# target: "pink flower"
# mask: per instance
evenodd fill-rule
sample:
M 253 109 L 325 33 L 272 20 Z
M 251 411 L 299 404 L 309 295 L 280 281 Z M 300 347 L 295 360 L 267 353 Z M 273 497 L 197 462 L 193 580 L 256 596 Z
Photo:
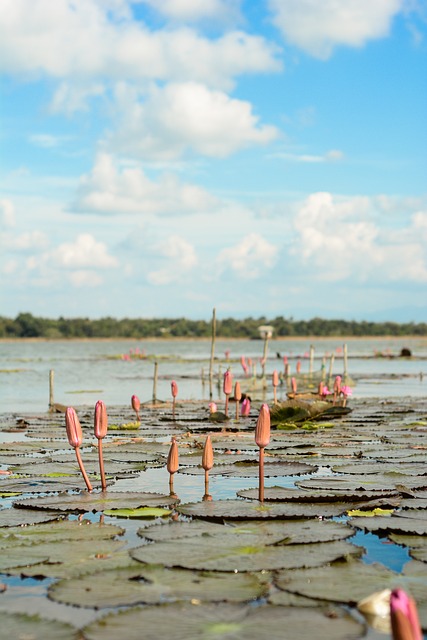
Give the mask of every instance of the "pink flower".
M 94 424 L 94 433 L 97 439 L 103 439 L 107 433 L 108 425 L 108 419 L 106 407 L 103 401 L 101 400 L 96 403 L 95 407 Z
M 257 422 L 255 434 L 255 441 L 259 448 L 264 448 L 267 446 L 270 441 L 270 413 L 269 409 L 268 404 L 264 403 L 261 407 Z
M 224 373 L 223 384 L 223 391 L 225 395 L 227 395 L 231 394 L 232 390 L 232 375 L 230 370 L 229 369 Z
M 171 391 L 173 398 L 176 398 L 178 394 L 178 386 L 176 382 L 176 381 L 173 380 L 171 383 Z
M 341 388 L 341 394 L 342 394 L 347 397 L 352 395 L 352 388 L 347 385 L 342 385 Z
M 391 594 L 390 599 L 390 611 L 393 640 L 422 640 L 423 636 L 421 630 L 415 601 L 410 597 L 401 589 L 394 589 Z
M 208 406 L 209 406 L 209 410 L 211 414 L 217 412 L 217 404 L 214 402 L 210 402 Z
M 83 440 L 82 429 L 77 415 L 73 407 L 68 407 L 65 414 L 66 430 L 69 443 L 75 449 L 81 446 Z
M 328 396 L 326 395 L 331 395 L 332 393 L 328 388 L 326 385 L 324 385 L 321 391 L 321 395 L 324 397 Z
M 243 402 L 242 400 L 241 411 L 241 415 L 242 417 L 246 417 L 249 416 L 251 407 L 251 404 L 249 398 L 244 398 Z

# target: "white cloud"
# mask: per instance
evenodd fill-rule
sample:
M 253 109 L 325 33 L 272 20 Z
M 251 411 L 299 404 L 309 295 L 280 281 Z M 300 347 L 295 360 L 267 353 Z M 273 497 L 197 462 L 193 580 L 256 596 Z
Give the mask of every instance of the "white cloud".
M 258 117 L 253 114 L 251 103 L 231 98 L 223 92 L 211 90 L 203 84 L 191 82 L 177 84 L 170 84 L 163 88 L 153 88 L 145 103 L 134 102 L 125 104 L 129 94 L 121 104 L 124 116 L 117 132 L 109 137 L 109 145 L 117 152 L 145 158 L 176 158 L 187 151 L 194 151 L 208 156 L 225 157 L 249 145 L 265 144 L 277 137 L 278 132 L 274 126 L 260 125 Z
M 0 218 L 2 226 L 7 227 L 13 227 L 15 224 L 15 209 L 13 204 L 11 200 L 5 199 L 0 199 Z
M 175 235 L 169 237 L 163 242 L 154 247 L 152 252 L 157 258 L 166 259 L 167 265 L 161 269 L 150 271 L 147 275 L 147 279 L 150 284 L 159 285 L 166 285 L 175 282 L 180 282 L 182 278 L 191 272 L 198 264 L 198 260 L 194 246 L 183 238 Z
M 257 233 L 251 233 L 246 236 L 236 245 L 222 250 L 217 257 L 217 262 L 220 272 L 226 272 L 230 270 L 236 275 L 244 279 L 253 279 L 258 277 L 267 269 L 271 269 L 274 265 L 276 261 L 278 250 L 277 246 L 270 243 Z
M 291 255 L 294 260 L 300 260 L 313 280 L 338 281 L 351 278 L 355 282 L 378 281 L 404 281 L 423 282 L 427 281 L 427 254 L 422 237 L 422 233 L 426 222 L 423 214 L 414 214 L 410 225 L 400 229 L 387 229 L 386 221 L 382 220 L 377 225 L 376 220 L 380 214 L 375 209 L 375 198 L 360 197 L 338 198 L 329 193 L 316 193 L 309 196 L 301 206 L 294 220 L 297 239 L 292 248 Z
M 212 86 L 229 87 L 237 74 L 256 71 L 277 71 L 281 67 L 276 57 L 277 49 L 263 38 L 237 31 L 229 32 L 215 40 L 206 38 L 187 28 L 150 31 L 144 23 L 133 19 L 125 4 L 90 0 L 31 0 L 31 12 L 27 0 L 3 0 L 0 28 L 0 70 L 12 74 L 45 74 L 58 79 L 73 79 L 81 89 L 88 84 L 93 87 L 93 79 L 157 79 L 163 81 L 189 79 L 207 82 Z M 58 95 L 54 102 L 57 108 L 66 101 Z
M 269 6 L 274 15 L 273 21 L 281 31 L 287 41 L 310 54 L 321 59 L 328 59 L 336 46 L 342 45 L 356 47 L 360 47 L 370 40 L 380 38 L 388 35 L 393 17 L 404 7 L 404 0 L 269 0 Z
M 96 240 L 91 234 L 80 234 L 76 239 L 74 243 L 65 243 L 61 244 L 49 254 L 49 258 L 55 266 L 69 269 L 78 270 L 90 268 L 101 269 L 113 268 L 118 266 L 118 260 L 114 257 L 109 255 L 105 244 Z
M 282 159 L 293 162 L 313 164 L 329 162 L 336 162 L 341 161 L 344 157 L 344 153 L 339 150 L 330 150 L 323 155 L 303 154 L 280 153 L 271 154 L 271 157 L 281 158 Z
M 208 210 L 216 203 L 216 199 L 203 189 L 195 185 L 182 183 L 174 176 L 169 174 L 162 174 L 157 182 L 150 180 L 139 167 L 119 167 L 109 154 L 99 154 L 91 173 L 82 177 L 75 202 L 72 210 L 105 214 L 139 213 L 144 214 L 164 214 L 173 215 Z
M 83 270 L 77 270 L 69 274 L 69 280 L 72 285 L 77 288 L 88 287 L 96 287 L 100 286 L 103 282 L 103 278 L 97 273 L 93 271 Z

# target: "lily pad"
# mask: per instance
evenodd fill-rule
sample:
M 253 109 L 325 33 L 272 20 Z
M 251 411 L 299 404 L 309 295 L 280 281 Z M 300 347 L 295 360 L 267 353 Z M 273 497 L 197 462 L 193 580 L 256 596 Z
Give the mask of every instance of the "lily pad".
M 356 639 L 364 636 L 365 631 L 364 626 L 345 613 L 335 617 L 329 617 L 316 609 L 298 608 L 290 608 L 268 605 L 252 608 L 228 604 L 224 605 L 170 604 L 156 607 L 134 608 L 127 611 L 109 615 L 83 628 L 84 637 L 88 640 L 115 640 L 119 637 L 124 637 L 128 640 L 140 640 L 142 628 L 145 640 L 155 640 L 167 637 L 173 632 L 174 640 L 180 640 L 212 638 L 233 638 L 233 640 L 259 640 L 259 638 L 281 638 L 285 640 L 312 640 L 312 638 L 328 638 L 328 640 L 341 640 L 346 637 Z
M 317 466 L 294 462 L 271 462 L 265 461 L 264 470 L 265 477 L 289 476 L 313 473 L 317 470 Z M 251 463 L 243 462 L 239 462 L 232 465 L 227 465 L 215 466 L 209 471 L 210 475 L 220 475 L 236 477 L 258 477 L 259 473 L 259 466 L 257 460 Z M 179 468 L 179 473 L 195 475 L 200 475 L 204 474 L 204 469 L 200 467 Z
M 379 496 L 377 492 L 365 491 L 354 491 L 348 490 L 336 491 L 306 490 L 282 487 L 274 486 L 276 487 L 266 487 L 264 493 L 264 500 L 268 502 L 272 501 L 285 502 L 317 502 L 321 503 L 338 502 L 349 500 L 353 502 L 374 499 Z M 254 500 L 258 500 L 258 489 L 245 489 L 237 492 L 237 495 L 243 498 Z M 390 490 L 390 492 L 383 491 L 382 496 L 388 495 L 390 497 L 399 495 L 397 491 Z
M 350 521 L 352 525 L 358 528 L 373 532 L 387 532 L 408 533 L 420 535 L 427 535 L 427 520 L 423 519 L 409 518 L 392 517 L 356 518 Z
M 71 495 L 65 494 L 57 496 L 38 498 L 19 501 L 14 503 L 15 508 L 29 508 L 47 510 L 55 509 L 61 511 L 82 513 L 91 511 L 96 512 L 104 511 L 105 509 L 124 508 L 155 507 L 162 507 L 177 504 L 178 498 L 167 495 L 152 493 L 110 492 L 108 493 L 87 493 L 76 495 Z
M 0 548 L 4 540 L 9 545 L 12 539 L 17 544 L 37 544 L 42 542 L 67 540 L 71 541 L 84 540 L 94 540 L 112 538 L 124 534 L 125 530 L 122 528 L 111 524 L 99 523 L 95 523 L 88 520 L 62 520 L 45 524 L 34 524 L 31 526 L 25 526 L 11 527 L 0 532 Z
M 148 565 L 143 567 L 140 563 L 135 563 L 139 566 L 107 571 L 73 579 L 63 580 L 50 586 L 48 590 L 49 597 L 56 601 L 77 606 L 99 608 L 125 606 L 145 603 L 152 604 L 179 601 L 190 601 L 196 598 L 206 602 L 245 602 L 257 599 L 267 594 L 270 577 L 267 573 L 258 575 L 245 573 L 232 574 L 217 572 L 197 572 L 180 569 L 171 570 L 161 566 Z
M 53 521 L 59 518 L 63 518 L 65 516 L 57 512 L 37 512 L 31 509 L 16 509 L 12 508 L 10 509 L 6 509 L 0 510 L 0 527 L 10 527 L 30 525 L 43 522 Z
M 238 536 L 201 537 L 181 540 L 178 545 L 170 541 L 160 542 L 142 546 L 130 551 L 130 555 L 134 559 L 147 564 L 162 564 L 168 567 L 179 567 L 188 569 L 207 570 L 231 572 L 271 570 L 282 568 L 289 568 L 313 566 L 320 566 L 341 557 L 360 554 L 361 550 L 350 544 L 340 541 L 326 542 L 319 544 L 270 545 L 264 546 L 260 543 L 259 537 L 247 534 L 242 534 Z
M 0 623 L 3 637 L 12 639 L 29 640 L 79 640 L 81 634 L 75 628 L 68 624 L 55 620 L 45 619 L 39 616 L 29 616 L 24 614 L 10 613 L 0 611 Z

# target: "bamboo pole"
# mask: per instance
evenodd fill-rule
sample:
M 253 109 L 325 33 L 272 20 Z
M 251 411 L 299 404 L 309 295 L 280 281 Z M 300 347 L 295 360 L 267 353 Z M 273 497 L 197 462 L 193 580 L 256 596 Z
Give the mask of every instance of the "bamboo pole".
M 213 308 L 212 319 L 212 325 L 211 348 L 210 358 L 209 377 L 209 398 L 212 399 L 213 397 L 213 373 L 214 355 L 215 349 L 216 327 L 216 310 L 217 309 Z
M 54 407 L 54 371 L 52 368 L 49 372 L 49 411 L 52 412 Z
M 329 370 L 329 382 L 332 378 L 333 374 L 334 356 L 334 353 L 332 353 L 330 357 Z
M 153 403 L 156 403 L 157 399 L 157 390 L 158 370 L 158 364 L 156 361 L 154 364 L 153 389 L 153 394 L 152 399 Z
M 348 378 L 348 361 L 347 344 L 343 344 L 343 354 L 344 362 L 343 375 L 345 384 Z
M 310 378 L 312 377 L 313 373 L 314 355 L 314 346 L 312 345 L 310 345 L 310 351 L 309 370 L 309 374 Z

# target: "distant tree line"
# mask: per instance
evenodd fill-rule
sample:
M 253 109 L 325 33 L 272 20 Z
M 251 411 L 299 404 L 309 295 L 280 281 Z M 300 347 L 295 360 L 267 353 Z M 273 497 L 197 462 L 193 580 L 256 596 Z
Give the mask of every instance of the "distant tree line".
M 210 321 L 199 320 L 162 318 L 127 318 L 119 319 L 108 317 L 98 319 L 78 318 L 64 318 L 52 319 L 37 317 L 29 313 L 21 313 L 14 319 L 0 317 L 0 338 L 43 338 L 47 339 L 74 338 L 131 338 L 135 339 L 167 337 L 208 338 L 212 335 L 212 326 Z M 273 319 L 262 317 L 239 320 L 228 318 L 216 321 L 216 335 L 220 338 L 241 338 L 256 339 L 260 337 L 259 326 L 270 325 L 273 329 L 273 337 L 288 337 L 311 336 L 325 337 L 354 336 L 427 336 L 427 323 L 409 323 L 353 321 L 316 318 L 309 320 L 296 320 L 280 316 Z

